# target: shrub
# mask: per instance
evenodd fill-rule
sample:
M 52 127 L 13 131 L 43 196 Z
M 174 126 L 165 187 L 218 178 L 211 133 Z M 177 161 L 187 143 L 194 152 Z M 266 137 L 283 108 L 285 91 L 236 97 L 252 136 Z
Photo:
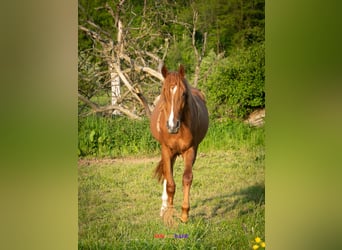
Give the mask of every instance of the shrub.
M 130 155 L 149 154 L 158 152 L 159 146 L 152 136 L 149 130 L 149 120 L 137 121 L 122 117 L 110 118 L 94 116 L 79 119 L 78 130 L 78 156 L 85 156 L 110 157 L 117 157 Z
M 257 108 L 264 107 L 265 105 L 265 93 L 264 89 L 265 81 L 265 66 L 264 43 L 260 43 L 244 49 L 236 49 L 229 57 L 221 59 L 210 75 L 208 77 L 206 83 L 202 83 L 203 87 L 205 90 L 211 115 L 217 118 L 220 117 L 243 118 Z
M 149 120 L 137 121 L 122 117 L 110 118 L 106 117 L 90 116 L 79 120 L 78 133 L 78 153 L 79 157 L 120 157 L 136 155 L 160 155 L 160 144 L 153 138 L 149 129 Z M 263 147 L 264 143 L 264 128 L 253 128 L 241 122 L 224 119 L 219 120 L 211 120 L 208 132 L 200 147 L 200 152 L 208 152 L 220 150 L 236 149 L 241 147 L 253 149 Z

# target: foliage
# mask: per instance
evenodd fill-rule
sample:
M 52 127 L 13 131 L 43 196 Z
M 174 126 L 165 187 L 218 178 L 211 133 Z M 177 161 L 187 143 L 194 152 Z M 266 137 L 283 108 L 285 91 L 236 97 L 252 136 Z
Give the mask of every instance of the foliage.
M 82 118 L 79 119 L 78 153 L 80 157 L 119 157 L 131 155 L 155 155 L 160 153 L 159 145 L 152 136 L 149 129 L 149 122 L 147 119 L 140 121 L 129 120 L 128 118 L 117 118 L 113 119 L 105 117 L 93 116 Z M 247 146 L 251 148 L 261 147 L 264 143 L 264 128 L 254 128 L 239 122 L 230 120 L 222 121 L 217 121 L 211 120 L 208 132 L 199 149 L 200 152 L 211 152 L 219 150 L 234 149 L 239 149 Z
M 209 49 L 213 49 L 217 54 L 223 51 L 229 51 L 237 47 L 242 47 L 245 39 L 237 39 L 236 36 L 242 38 L 241 34 L 245 33 L 248 30 L 255 28 L 264 29 L 264 0 L 241 1 L 237 0 L 228 1 L 216 0 L 212 0 L 208 1 L 197 1 L 194 4 L 194 8 L 198 9 L 200 16 L 200 31 L 203 32 L 207 31 L 209 34 L 208 45 Z
M 265 64 L 264 43 L 258 43 L 247 48 L 240 49 L 236 49 L 230 56 L 219 61 L 217 65 L 208 77 L 206 82 L 201 84 L 201 87 L 205 90 L 211 115 L 218 117 L 243 118 L 252 111 L 257 108 L 265 106 L 265 91 L 264 87 L 265 83 Z M 213 59 L 212 55 L 208 58 L 208 62 L 204 63 L 203 67 L 208 67 Z
M 194 56 L 193 49 L 189 45 L 191 44 L 190 37 L 186 36 L 183 36 L 181 40 L 179 41 L 174 42 L 170 47 L 168 54 L 166 58 L 165 63 L 171 70 L 176 70 L 178 69 L 180 64 L 181 64 L 185 67 L 186 71 L 186 76 L 190 82 L 192 80 L 188 77 L 191 77 L 193 72 L 194 72 Z
M 157 152 L 159 148 L 157 142 L 153 139 L 149 129 L 149 124 L 148 120 L 138 121 L 130 120 L 127 118 L 121 118 L 117 117 L 113 119 L 104 117 L 92 116 L 79 119 L 78 132 L 78 152 L 79 156 L 104 157 L 119 157 L 136 154 L 149 154 Z
M 203 46 L 204 33 L 207 33 L 207 44 L 203 65 L 212 52 L 217 55 L 225 52 L 226 57 L 220 61 L 219 70 L 208 72 L 209 67 L 201 66 L 201 74 L 211 81 L 207 82 L 202 80 L 201 88 L 209 90 L 208 97 L 215 94 L 211 101 L 218 99 L 219 103 L 209 102 L 213 111 L 217 105 L 221 112 L 215 112 L 216 116 L 225 115 L 227 109 L 230 117 L 242 117 L 255 107 L 264 105 L 264 97 L 260 94 L 262 86 L 262 80 L 253 78 L 264 78 L 262 57 L 263 49 L 257 49 L 264 46 L 264 0 L 240 1 L 241 0 L 224 1 L 220 0 L 176 1 L 125 1 L 118 11 L 118 0 L 112 1 L 98 0 L 94 1 L 79 0 L 79 24 L 105 36 L 107 40 L 112 40 L 115 45 L 118 31 L 112 15 L 108 12 L 108 5 L 115 13 L 119 13 L 124 27 L 124 50 L 131 60 L 138 62 L 157 71 L 158 64 L 147 55 L 147 51 L 159 58 L 163 58 L 169 69 L 176 69 L 179 63 L 185 65 L 187 77 L 190 83 L 193 77 L 196 60 L 192 43 L 193 14 L 198 11 L 198 22 L 196 26 L 195 41 L 196 47 L 200 52 Z M 103 48 L 91 37 L 79 29 L 79 93 L 89 98 L 105 94 L 110 97 L 110 77 L 107 63 L 102 52 Z M 134 72 L 127 63 L 122 68 L 131 80 L 131 84 L 139 88 L 151 103 L 159 93 L 155 89 L 156 79 L 150 79 L 144 74 Z M 219 98 L 215 93 L 213 81 L 221 79 L 225 82 L 230 82 L 231 88 L 238 87 L 239 91 L 228 91 L 227 85 L 223 87 Z M 140 104 L 126 95 L 121 101 L 131 110 Z M 226 108 L 223 103 L 226 99 L 232 101 L 225 106 L 235 106 Z M 224 68 L 225 63 L 235 69 L 229 70 Z M 258 62 L 243 62 L 247 60 L 261 60 Z M 247 83 L 254 86 L 242 87 Z M 256 93 L 248 97 L 253 91 Z M 241 104 L 245 100 L 249 103 Z

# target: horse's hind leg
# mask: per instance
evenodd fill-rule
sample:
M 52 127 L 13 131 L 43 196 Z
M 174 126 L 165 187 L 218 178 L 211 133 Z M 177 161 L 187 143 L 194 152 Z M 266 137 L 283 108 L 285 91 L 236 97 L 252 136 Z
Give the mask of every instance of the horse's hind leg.
M 168 196 L 166 190 L 166 188 L 167 182 L 165 178 L 163 181 L 163 187 L 162 200 L 162 204 L 160 212 L 160 216 L 162 217 L 167 209 L 167 204 Z
M 189 216 L 190 204 L 189 196 L 190 194 L 190 190 L 192 182 L 193 177 L 192 170 L 192 166 L 195 160 L 196 156 L 196 149 L 194 148 L 190 148 L 190 149 L 183 154 L 183 155 L 185 166 L 183 177 L 183 201 L 182 208 L 181 221 L 183 222 L 187 222 Z

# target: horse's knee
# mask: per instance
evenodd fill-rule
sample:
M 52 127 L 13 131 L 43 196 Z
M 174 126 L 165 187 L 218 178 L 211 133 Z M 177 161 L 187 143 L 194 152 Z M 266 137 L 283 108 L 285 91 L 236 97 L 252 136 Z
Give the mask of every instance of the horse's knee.
M 167 186 L 167 193 L 170 194 L 174 194 L 175 192 L 175 183 L 174 182 L 170 183 L 168 181 Z
M 183 186 L 187 185 L 191 185 L 193 177 L 193 176 L 192 172 L 185 172 L 183 175 Z

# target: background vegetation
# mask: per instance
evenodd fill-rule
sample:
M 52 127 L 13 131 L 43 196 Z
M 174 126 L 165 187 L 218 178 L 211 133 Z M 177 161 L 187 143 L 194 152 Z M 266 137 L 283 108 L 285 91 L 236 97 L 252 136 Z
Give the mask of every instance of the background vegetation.
M 258 43 L 247 48 L 237 49 L 228 57 L 224 58 L 218 62 L 216 66 L 208 77 L 205 83 L 201 83 L 200 85 L 207 95 L 208 105 L 212 118 L 229 117 L 232 119 L 242 119 L 258 108 L 263 108 L 265 105 L 265 95 L 264 90 L 265 76 L 264 69 L 265 63 L 264 48 L 264 43 Z M 204 67 L 213 63 L 209 58 L 205 58 Z
M 265 205 L 264 184 L 264 127 L 251 127 L 242 122 L 254 109 L 265 108 L 264 0 L 240 1 L 203 0 L 193 1 L 132 1 L 79 0 L 79 52 L 78 155 L 80 159 L 78 170 L 79 182 L 79 249 L 212 249 L 250 249 L 256 236 L 265 240 L 264 227 L 264 209 Z M 151 105 L 160 92 L 161 80 L 157 74 L 161 63 L 165 63 L 170 70 L 175 70 L 181 62 L 185 67 L 187 80 L 205 93 L 210 114 L 210 124 L 207 136 L 200 145 L 198 158 L 194 167 L 194 180 L 191 195 L 192 208 L 189 222 L 172 228 L 165 227 L 159 217 L 161 187 L 152 178 L 152 172 L 159 159 L 159 145 L 152 137 L 149 130 L 149 121 L 140 102 L 135 96 L 136 91 L 142 93 Z M 121 72 L 127 83 L 120 82 L 121 93 L 117 100 L 118 106 L 111 105 L 113 74 Z M 175 179 L 177 187 L 175 202 L 176 210 L 180 209 L 181 193 L 182 159 L 177 159 L 175 169 Z M 188 239 L 156 239 L 155 234 L 171 235 L 187 233 Z M 118 43 L 119 21 L 123 24 L 122 42 Z M 119 106 L 126 112 L 112 113 Z M 93 159 L 105 158 L 99 163 Z M 113 71 L 113 64 L 120 67 Z
M 160 149 L 159 144 L 152 136 L 149 129 L 149 120 L 137 121 L 131 120 L 127 118 L 121 118 L 109 119 L 105 117 L 90 116 L 79 121 L 79 128 L 78 153 L 80 157 L 92 158 L 93 157 L 125 157 L 134 155 L 139 156 L 154 156 L 160 154 Z M 214 152 L 218 150 L 233 149 L 238 149 L 241 147 L 251 147 L 249 148 L 259 147 L 264 145 L 264 127 L 255 128 L 240 122 L 227 119 L 220 121 L 211 121 L 207 135 L 200 145 L 200 152 Z
M 110 73 L 116 73 L 108 66 L 109 62 L 118 64 L 126 78 L 133 88 L 144 94 L 150 104 L 160 93 L 160 79 L 138 70 L 140 66 L 158 72 L 161 63 L 165 63 L 170 70 L 176 70 L 179 64 L 183 64 L 186 69 L 186 76 L 190 83 L 202 89 L 208 98 L 208 104 L 212 115 L 217 118 L 228 116 L 232 119 L 242 119 L 254 110 L 265 106 L 265 67 L 264 42 L 265 38 L 264 23 L 264 0 L 242 1 L 238 0 L 226 1 L 219 0 L 175 1 L 133 1 L 79 0 L 79 93 L 99 105 L 111 104 L 111 87 L 110 83 L 113 78 Z M 118 99 L 118 103 L 124 108 L 140 117 L 144 117 L 144 110 L 141 104 L 131 94 L 134 90 L 127 90 L 125 85 L 121 83 L 121 95 Z M 90 115 L 89 106 L 80 100 L 79 105 L 79 112 L 80 116 Z M 118 21 L 122 22 L 123 29 L 122 42 L 117 41 Z M 100 96 L 102 102 L 97 102 Z

